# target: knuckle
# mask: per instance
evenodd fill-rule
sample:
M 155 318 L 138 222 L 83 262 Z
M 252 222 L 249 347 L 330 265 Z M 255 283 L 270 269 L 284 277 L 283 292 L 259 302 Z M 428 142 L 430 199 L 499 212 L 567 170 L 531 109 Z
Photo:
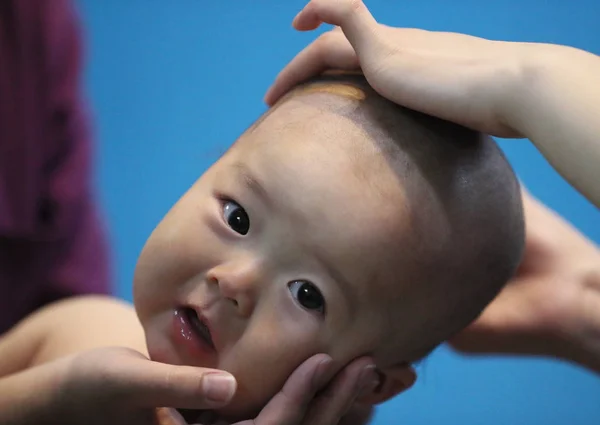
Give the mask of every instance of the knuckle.
M 315 46 L 319 54 L 325 54 L 330 51 L 336 48 L 340 43 L 343 39 L 343 34 L 340 29 L 340 31 L 333 30 L 321 34 L 315 42 Z
M 164 374 L 163 380 L 163 384 L 165 388 L 170 388 L 175 386 L 179 380 L 180 377 L 177 369 L 171 368 Z
M 362 0 L 343 0 L 341 6 L 341 13 L 344 19 L 348 19 L 352 17 L 356 13 L 360 11 L 365 6 Z
M 354 12 L 364 7 L 364 4 L 362 0 L 348 0 L 347 2 L 348 6 L 347 6 L 350 12 Z
M 352 17 L 356 13 L 366 6 L 364 5 L 362 0 L 312 0 L 310 4 L 316 14 L 327 20 L 335 18 L 343 23 Z
M 324 33 L 319 36 L 318 41 L 320 44 L 329 45 L 334 43 L 339 39 L 341 32 L 342 31 L 337 29 L 340 27 L 336 27 L 334 30 L 328 31 Z

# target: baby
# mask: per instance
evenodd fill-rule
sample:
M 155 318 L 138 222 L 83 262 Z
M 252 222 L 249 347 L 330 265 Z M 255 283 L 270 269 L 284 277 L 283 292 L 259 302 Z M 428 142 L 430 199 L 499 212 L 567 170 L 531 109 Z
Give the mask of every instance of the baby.
M 228 420 L 250 418 L 277 392 L 294 369 L 312 354 L 328 353 L 340 369 L 356 357 L 367 354 L 375 359 L 381 384 L 361 400 L 370 403 L 382 402 L 411 386 L 414 376 L 410 365 L 474 320 L 516 270 L 524 244 L 524 226 L 519 185 L 502 152 L 491 139 L 467 129 L 393 105 L 371 89 L 361 75 L 325 75 L 297 87 L 248 129 L 232 147 L 182 197 L 153 232 L 139 258 L 134 279 L 135 314 L 114 315 L 106 303 L 106 314 L 89 307 L 86 329 L 64 335 L 55 325 L 46 345 L 29 343 L 31 352 L 60 339 L 47 354 L 29 353 L 22 358 L 44 360 L 80 349 L 77 340 L 108 331 L 115 344 L 135 345 L 144 338 L 148 355 L 155 361 L 216 368 L 232 372 L 239 385 L 233 401 L 219 413 Z M 69 309 L 69 303 L 93 302 L 85 299 L 55 306 L 52 315 Z

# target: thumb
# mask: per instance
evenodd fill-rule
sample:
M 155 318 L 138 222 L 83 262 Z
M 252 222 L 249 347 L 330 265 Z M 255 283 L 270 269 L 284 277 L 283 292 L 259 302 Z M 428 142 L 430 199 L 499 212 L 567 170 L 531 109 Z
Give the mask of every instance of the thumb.
M 167 407 L 190 409 L 212 409 L 224 406 L 231 400 L 236 390 L 236 382 L 234 377 L 229 373 L 213 369 L 200 368 L 188 366 L 178 366 L 155 362 L 144 358 L 129 356 L 119 360 L 119 369 L 111 368 L 106 377 L 113 381 L 112 386 L 116 393 L 122 395 L 128 404 L 132 404 L 144 408 Z
M 309 30 L 317 28 L 322 22 L 334 25 L 340 27 L 358 55 L 362 62 L 370 59 L 365 55 L 373 55 L 373 49 L 379 45 L 378 29 L 379 25 L 363 2 L 359 0 L 312 0 L 305 7 L 293 20 L 293 26 L 299 30 Z

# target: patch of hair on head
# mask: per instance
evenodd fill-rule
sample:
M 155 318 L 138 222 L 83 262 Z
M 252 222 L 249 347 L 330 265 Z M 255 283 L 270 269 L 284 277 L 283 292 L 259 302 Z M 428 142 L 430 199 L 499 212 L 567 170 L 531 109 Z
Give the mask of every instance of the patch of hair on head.
M 329 82 L 325 83 L 317 83 L 298 87 L 292 92 L 295 94 L 324 93 L 340 96 L 352 100 L 361 101 L 365 99 L 367 95 L 365 91 L 359 88 L 354 85 L 342 83 L 332 83 Z

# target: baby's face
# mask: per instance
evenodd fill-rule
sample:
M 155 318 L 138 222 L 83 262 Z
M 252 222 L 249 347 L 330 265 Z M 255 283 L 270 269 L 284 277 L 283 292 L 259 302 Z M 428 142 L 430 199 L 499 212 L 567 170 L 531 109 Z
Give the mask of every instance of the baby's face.
M 244 135 L 237 145 L 204 174 L 175 205 L 151 235 L 139 259 L 135 276 L 135 306 L 145 331 L 150 356 L 157 361 L 222 369 L 231 372 L 239 382 L 234 402 L 220 413 L 232 418 L 247 417 L 255 413 L 278 391 L 294 369 L 314 353 L 329 353 L 340 368 L 359 355 L 371 354 L 382 368 L 398 361 L 378 350 L 389 337 L 389 291 L 397 291 L 398 255 L 408 223 L 402 209 L 404 195 L 401 185 L 383 161 L 368 175 L 364 165 L 378 158 L 366 135 L 348 120 L 335 114 L 290 101 L 283 105 L 251 133 Z M 343 146 L 333 140 L 345 138 Z

